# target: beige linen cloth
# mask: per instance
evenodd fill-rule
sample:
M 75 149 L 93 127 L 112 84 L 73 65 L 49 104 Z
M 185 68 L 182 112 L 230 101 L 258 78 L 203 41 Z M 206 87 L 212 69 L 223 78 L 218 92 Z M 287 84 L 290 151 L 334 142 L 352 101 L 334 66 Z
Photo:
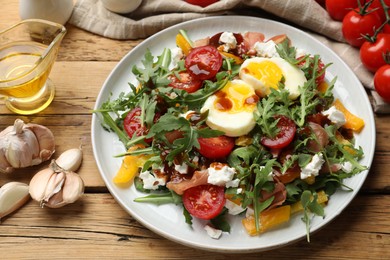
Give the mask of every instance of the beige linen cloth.
M 374 111 L 378 113 L 390 113 L 390 105 L 384 102 L 373 89 L 373 74 L 366 70 L 360 61 L 358 49 L 354 48 L 343 42 L 341 23 L 331 19 L 325 9 L 313 0 L 221 0 L 204 8 L 189 4 L 182 0 L 144 0 L 138 9 L 128 14 L 117 14 L 106 10 L 100 0 L 77 0 L 69 23 L 96 34 L 115 39 L 130 39 L 145 38 L 163 29 L 181 22 L 208 16 L 225 15 L 248 15 L 278 20 L 299 28 L 310 34 L 335 51 L 351 68 L 361 81 L 368 91 L 372 92 L 372 102 Z

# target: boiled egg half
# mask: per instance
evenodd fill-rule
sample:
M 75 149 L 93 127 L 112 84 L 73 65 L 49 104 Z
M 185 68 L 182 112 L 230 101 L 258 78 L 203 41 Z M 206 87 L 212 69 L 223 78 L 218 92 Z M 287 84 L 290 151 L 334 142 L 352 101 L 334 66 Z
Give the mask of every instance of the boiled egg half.
M 254 88 L 257 94 L 262 97 L 267 95 L 271 92 L 270 88 L 277 89 L 279 82 L 284 81 L 285 88 L 289 91 L 289 98 L 296 99 L 299 95 L 299 86 L 303 86 L 307 80 L 302 70 L 292 65 L 283 59 L 278 57 L 267 58 L 259 57 L 255 57 L 246 60 L 242 65 L 239 72 L 239 77 Z
M 241 80 L 237 79 L 230 81 L 219 91 L 208 98 L 201 109 L 202 114 L 208 110 L 208 116 L 205 122 L 211 129 L 223 131 L 228 136 L 235 137 L 247 134 L 253 129 L 256 123 L 254 119 L 253 113 L 257 106 L 256 105 L 259 99 L 252 86 Z

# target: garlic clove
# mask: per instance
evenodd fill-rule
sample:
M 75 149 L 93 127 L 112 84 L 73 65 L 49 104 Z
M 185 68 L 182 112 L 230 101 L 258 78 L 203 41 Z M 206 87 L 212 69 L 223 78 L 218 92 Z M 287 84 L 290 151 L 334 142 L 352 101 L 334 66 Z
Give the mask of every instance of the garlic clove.
M 55 174 L 54 170 L 50 167 L 45 169 L 44 169 L 35 174 L 32 178 L 29 185 L 29 192 L 31 197 L 35 200 L 39 202 L 43 201 L 46 192 L 46 188 L 52 175 Z
M 74 172 L 78 170 L 81 164 L 83 155 L 82 152 L 81 148 L 74 148 L 66 151 L 61 154 L 56 161 L 57 165 L 61 167 L 61 168 L 65 170 Z
M 52 174 L 46 186 L 45 193 L 44 198 L 43 196 L 42 202 L 44 203 L 50 200 L 51 197 L 61 191 L 62 188 L 64 184 L 66 177 L 64 172 L 56 172 Z
M 29 193 L 29 187 L 27 184 L 18 182 L 10 182 L 0 187 L 0 218 L 1 218 L 13 212 L 19 208 L 27 202 L 30 198 Z

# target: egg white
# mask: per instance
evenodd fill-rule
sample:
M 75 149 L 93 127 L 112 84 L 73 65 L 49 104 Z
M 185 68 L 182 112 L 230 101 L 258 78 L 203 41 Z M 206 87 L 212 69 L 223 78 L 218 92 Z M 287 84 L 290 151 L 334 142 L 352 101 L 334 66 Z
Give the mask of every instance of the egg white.
M 208 98 L 201 109 L 201 113 L 208 111 L 208 116 L 206 120 L 206 124 L 211 128 L 215 130 L 219 130 L 224 132 L 226 136 L 235 137 L 245 135 L 249 133 L 253 129 L 256 124 L 253 113 L 256 108 L 256 103 L 241 109 L 236 107 L 233 111 L 225 111 L 218 109 L 216 103 L 218 99 L 218 95 L 214 94 Z M 227 88 L 232 87 L 241 92 L 241 91 L 245 93 L 238 101 L 244 103 L 245 99 L 250 97 L 256 95 L 254 89 L 248 84 L 241 80 L 237 79 L 228 82 L 224 89 Z M 233 97 L 225 96 L 228 98 L 235 98 L 237 101 L 237 97 L 242 95 L 237 93 Z M 235 91 L 230 92 L 233 94 Z
M 267 81 L 277 81 L 274 79 L 278 77 L 276 77 L 271 69 L 266 69 L 263 72 L 262 70 L 263 78 L 258 78 L 258 72 L 254 71 L 251 71 L 250 64 L 259 64 L 263 62 L 271 62 L 276 65 L 276 68 L 279 68 L 283 76 L 285 81 L 284 83 L 285 87 L 289 92 L 289 99 L 296 99 L 300 95 L 299 90 L 299 86 L 303 86 L 307 80 L 302 70 L 292 65 L 283 59 L 278 57 L 267 58 L 259 57 L 255 57 L 245 60 L 240 69 L 239 73 L 239 77 L 244 81 L 249 84 L 253 86 L 257 94 L 264 96 L 268 95 L 272 91 L 269 89 L 273 88 L 277 89 L 277 85 L 271 86 Z

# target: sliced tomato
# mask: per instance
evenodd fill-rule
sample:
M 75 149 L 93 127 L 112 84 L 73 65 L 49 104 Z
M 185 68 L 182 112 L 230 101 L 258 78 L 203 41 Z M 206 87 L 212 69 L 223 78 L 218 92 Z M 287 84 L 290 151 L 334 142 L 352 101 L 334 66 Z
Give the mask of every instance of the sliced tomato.
M 318 62 L 316 72 L 316 82 L 317 86 L 324 82 L 325 80 L 325 66 L 321 59 L 318 59 Z M 308 74 L 311 75 L 313 74 L 314 60 L 314 58 L 312 57 L 308 57 L 307 59 L 303 59 L 303 56 L 299 57 L 298 60 L 302 60 L 301 59 L 303 60 L 299 62 L 298 65 L 301 69 L 306 67 L 309 66 L 308 69 Z M 306 65 L 307 62 L 309 62 L 309 65 Z
M 223 58 L 219 52 L 215 47 L 207 45 L 208 46 L 204 46 L 193 48 L 185 60 L 185 66 L 187 70 L 195 79 L 200 80 L 205 80 L 213 78 L 217 74 L 220 69 L 222 65 Z
M 231 137 L 223 136 L 217 136 L 219 137 L 205 138 L 198 138 L 198 141 L 200 145 L 199 153 L 203 155 L 205 157 L 211 159 L 218 159 L 223 158 L 229 155 L 233 149 L 235 144 L 235 139 Z
M 296 125 L 293 120 L 283 115 L 278 115 L 274 117 L 276 118 L 274 119 L 279 119 L 277 126 L 279 131 L 277 135 L 276 136 L 272 138 L 264 136 L 261 140 L 261 143 L 268 148 L 277 149 L 283 148 L 290 144 L 294 138 L 296 131 Z
M 134 135 L 139 136 L 145 135 L 147 134 L 149 130 L 146 126 L 141 124 L 141 122 L 140 117 L 142 112 L 140 107 L 135 107 L 137 108 L 132 109 L 126 116 L 123 122 L 123 126 L 126 132 L 131 139 Z M 149 139 L 145 139 L 145 142 L 150 143 L 154 139 L 150 138 Z M 156 114 L 154 120 L 155 121 L 157 121 L 160 116 L 159 114 Z
M 208 220 L 214 218 L 219 215 L 222 210 L 224 206 L 226 201 L 224 191 L 224 187 L 220 186 L 213 185 L 207 184 L 209 185 L 201 185 L 190 188 L 184 191 L 182 198 L 184 206 L 191 215 L 198 218 Z
M 202 81 L 200 80 L 195 79 L 192 75 L 187 72 L 180 72 L 179 74 L 179 78 L 174 75 L 169 76 L 168 78 L 171 82 L 169 84 L 171 87 L 184 90 L 188 92 L 188 93 L 192 93 L 198 90 L 202 85 Z

